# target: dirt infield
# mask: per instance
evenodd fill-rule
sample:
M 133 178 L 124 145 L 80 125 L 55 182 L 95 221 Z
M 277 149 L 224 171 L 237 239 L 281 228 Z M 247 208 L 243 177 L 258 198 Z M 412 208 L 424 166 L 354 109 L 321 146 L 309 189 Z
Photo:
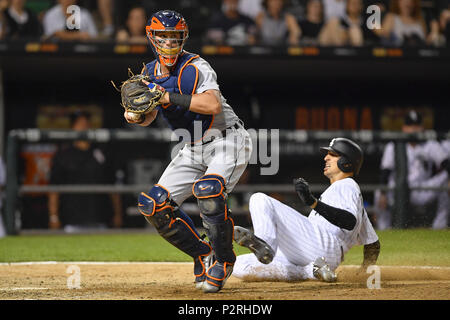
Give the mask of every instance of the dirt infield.
M 232 277 L 228 281 L 224 289 L 213 297 L 195 289 L 193 283 L 193 265 L 189 263 L 75 263 L 5 264 L 0 265 L 0 300 L 30 299 L 99 300 L 206 300 L 213 299 L 236 300 L 310 300 L 333 299 L 381 299 L 394 300 L 398 299 L 415 300 L 450 299 L 450 267 L 380 267 L 381 280 L 380 289 L 368 289 L 367 281 L 371 274 L 357 274 L 357 266 L 342 266 L 337 269 L 338 282 L 332 284 L 315 281 L 285 282 L 265 282 L 245 281 Z M 78 269 L 80 289 L 69 289 L 68 284 L 76 287 L 78 283 L 73 281 Z

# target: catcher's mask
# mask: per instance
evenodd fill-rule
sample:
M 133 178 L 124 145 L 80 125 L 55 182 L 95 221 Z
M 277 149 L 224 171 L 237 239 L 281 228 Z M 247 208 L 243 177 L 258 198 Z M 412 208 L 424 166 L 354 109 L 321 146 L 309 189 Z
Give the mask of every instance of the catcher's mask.
M 188 37 L 188 27 L 186 22 L 182 15 L 172 10 L 162 10 L 152 15 L 146 26 L 146 33 L 153 51 L 157 60 L 162 64 L 170 68 L 175 65 L 180 54 L 182 53 L 185 42 Z

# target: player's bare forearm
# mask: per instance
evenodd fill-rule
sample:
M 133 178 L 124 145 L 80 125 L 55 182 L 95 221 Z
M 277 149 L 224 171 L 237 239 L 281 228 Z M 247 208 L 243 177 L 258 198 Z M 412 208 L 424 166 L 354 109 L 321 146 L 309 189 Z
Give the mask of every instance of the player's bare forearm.
M 370 244 L 364 245 L 363 256 L 364 254 L 364 259 L 362 265 L 363 268 L 366 268 L 371 265 L 375 265 L 379 255 L 380 251 L 380 243 L 381 242 L 377 241 L 375 242 Z
M 222 111 L 222 107 L 218 91 L 214 90 L 209 90 L 202 93 L 193 95 L 190 108 L 191 111 L 202 114 L 217 114 Z

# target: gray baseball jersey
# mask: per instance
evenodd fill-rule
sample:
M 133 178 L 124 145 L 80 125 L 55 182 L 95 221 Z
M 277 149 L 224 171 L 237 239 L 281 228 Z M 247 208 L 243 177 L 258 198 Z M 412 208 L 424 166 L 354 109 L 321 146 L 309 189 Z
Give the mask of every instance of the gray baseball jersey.
M 222 112 L 214 116 L 214 121 L 211 128 L 220 130 L 221 131 L 237 122 L 239 119 L 220 91 L 219 86 L 217 82 L 217 75 L 216 73 L 207 61 L 200 57 L 193 60 L 192 64 L 198 68 L 198 84 L 195 93 L 202 93 L 206 91 L 211 89 L 219 91 L 222 107 Z
M 433 165 L 438 168 L 444 160 L 448 158 L 448 154 L 439 142 L 435 141 L 428 141 L 423 143 L 414 145 L 410 144 L 406 144 L 407 152 L 408 182 L 410 186 L 418 186 L 431 177 L 433 170 Z M 391 142 L 386 145 L 381 162 L 381 169 L 390 169 L 392 172 L 389 178 L 389 185 L 392 186 L 395 184 L 395 176 L 393 171 L 395 171 L 395 147 L 393 142 Z
M 157 183 L 169 191 L 174 201 L 180 206 L 192 193 L 192 186 L 194 182 L 206 174 L 214 174 L 222 176 L 225 180 L 226 193 L 232 190 L 246 167 L 250 158 L 252 150 L 252 142 L 249 134 L 244 127 L 241 121 L 221 93 L 217 80 L 217 74 L 207 61 L 197 55 L 185 52 L 181 57 L 177 78 L 178 84 L 174 89 L 169 79 L 165 80 L 162 75 L 158 64 L 154 62 L 147 65 L 146 70 L 155 81 L 167 89 L 182 92 L 188 91 L 194 94 L 199 94 L 209 90 L 218 90 L 222 107 L 221 113 L 214 115 L 203 115 L 190 113 L 182 115 L 177 119 L 169 121 L 178 136 L 186 135 L 184 141 L 192 141 L 183 144 L 181 150 L 172 152 L 172 160 Z M 173 119 L 170 112 L 177 113 L 176 106 L 170 106 L 159 110 L 166 118 Z M 174 128 L 180 122 L 180 127 Z M 227 134 L 223 136 L 225 129 Z

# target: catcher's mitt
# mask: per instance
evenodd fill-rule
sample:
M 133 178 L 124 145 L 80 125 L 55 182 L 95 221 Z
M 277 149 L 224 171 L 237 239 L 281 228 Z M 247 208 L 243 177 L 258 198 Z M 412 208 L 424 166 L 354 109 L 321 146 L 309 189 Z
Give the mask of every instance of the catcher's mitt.
M 148 76 L 141 74 L 135 75 L 129 70 L 130 78 L 122 83 L 120 90 L 113 84 L 116 89 L 121 93 L 121 104 L 132 118 L 134 114 L 135 121 L 138 121 L 144 115 L 154 110 L 160 103 L 160 101 L 165 92 L 164 88 L 152 82 Z M 148 81 L 151 85 L 147 86 L 142 80 Z

